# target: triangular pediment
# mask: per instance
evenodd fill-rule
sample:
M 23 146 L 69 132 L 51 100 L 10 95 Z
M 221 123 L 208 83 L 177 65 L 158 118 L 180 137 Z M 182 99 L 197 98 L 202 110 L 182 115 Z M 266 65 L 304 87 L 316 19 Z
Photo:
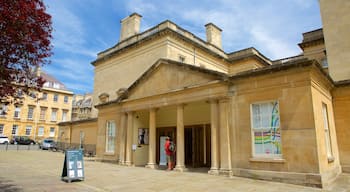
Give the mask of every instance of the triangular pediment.
M 226 78 L 225 74 L 187 64 L 185 64 L 170 60 L 162 59 L 158 61 L 128 88 L 127 92 L 128 94 L 127 99 L 131 100 L 136 99 L 143 98 L 156 95 L 165 94 L 171 92 L 182 90 L 188 88 L 199 86 L 203 86 L 208 83 Z

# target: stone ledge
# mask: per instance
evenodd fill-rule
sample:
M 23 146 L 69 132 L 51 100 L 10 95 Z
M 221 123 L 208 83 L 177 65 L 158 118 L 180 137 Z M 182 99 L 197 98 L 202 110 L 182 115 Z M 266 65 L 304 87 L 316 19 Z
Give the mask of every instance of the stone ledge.
M 271 163 L 285 163 L 286 161 L 285 159 L 277 158 L 262 158 L 258 157 L 260 158 L 250 158 L 249 161 L 252 162 L 256 162 Z

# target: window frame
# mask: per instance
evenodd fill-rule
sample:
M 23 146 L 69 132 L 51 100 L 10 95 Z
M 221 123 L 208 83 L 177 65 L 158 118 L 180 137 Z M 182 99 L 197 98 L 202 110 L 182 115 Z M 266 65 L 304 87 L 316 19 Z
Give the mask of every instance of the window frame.
M 19 125 L 15 124 L 13 124 L 11 132 L 11 135 L 15 136 L 19 135 L 18 134 Z
M 332 160 L 330 161 L 334 160 L 334 156 L 333 151 L 334 151 L 332 145 L 332 139 L 329 127 L 329 113 L 327 104 L 322 102 L 322 111 L 323 125 L 325 137 L 324 137 L 326 152 L 327 157 L 329 161 Z
M 58 99 L 59 95 L 58 94 L 54 94 L 53 97 L 53 102 L 58 102 Z
M 37 135 L 40 136 L 44 136 L 45 131 L 45 127 L 44 126 L 40 126 L 38 127 L 38 131 Z
M 13 117 L 17 119 L 21 119 L 20 118 L 21 107 L 15 106 L 14 112 L 14 116 Z
M 25 134 L 26 136 L 30 136 L 32 131 L 32 126 L 31 125 L 27 125 L 25 130 Z M 29 134 L 28 132 L 29 129 Z
M 58 113 L 58 109 L 56 108 L 52 108 L 51 112 L 51 116 L 50 120 L 53 122 L 56 122 L 57 120 Z
M 55 137 L 55 127 L 50 127 L 49 136 L 50 137 Z M 53 131 L 52 132 L 52 130 L 53 130 Z
M 282 153 L 282 132 L 281 127 L 280 108 L 280 104 L 279 100 L 265 100 L 267 101 L 263 101 L 255 102 L 250 104 L 250 120 L 251 125 L 250 130 L 251 128 L 251 133 L 252 157 L 254 158 L 258 158 L 281 159 L 283 154 Z M 273 102 L 277 102 L 278 108 L 277 108 L 279 123 L 278 122 L 278 127 L 280 135 L 280 141 L 279 145 L 280 149 L 280 153 L 277 154 L 273 153 L 266 154 L 266 153 L 261 154 L 257 153 L 256 154 L 255 143 L 255 132 L 256 132 L 260 131 L 261 133 L 265 131 L 265 132 L 269 131 L 272 132 L 273 127 L 265 128 L 254 128 L 254 115 L 253 106 L 256 105 L 260 105 L 272 103 Z M 260 121 L 262 121 L 262 117 L 261 119 L 260 117 Z M 263 115 L 259 114 L 260 116 L 261 117 Z
M 69 99 L 68 96 L 65 95 L 64 98 L 64 103 L 68 103 Z
M 32 106 L 28 106 L 28 110 L 27 119 L 29 120 L 33 120 L 34 118 L 33 119 L 34 115 L 34 108 L 36 108 Z
M 4 124 L 0 124 L 0 135 L 3 135 L 4 131 L 5 124 L 4 126 Z
M 115 142 L 116 134 L 116 124 L 114 120 L 108 120 L 106 123 L 106 137 L 105 144 L 106 142 L 105 151 L 107 153 L 114 154 L 115 152 L 115 146 L 116 140 Z M 115 130 L 111 132 L 109 129 L 113 129 Z M 113 125 L 115 126 L 110 126 Z

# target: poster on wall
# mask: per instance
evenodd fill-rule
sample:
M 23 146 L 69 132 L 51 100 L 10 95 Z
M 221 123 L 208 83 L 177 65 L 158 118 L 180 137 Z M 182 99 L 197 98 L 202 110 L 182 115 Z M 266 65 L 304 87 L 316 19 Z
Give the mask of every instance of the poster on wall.
M 140 145 L 145 144 L 143 145 L 148 145 L 149 143 L 149 129 L 147 128 L 139 128 L 138 131 L 138 144 Z

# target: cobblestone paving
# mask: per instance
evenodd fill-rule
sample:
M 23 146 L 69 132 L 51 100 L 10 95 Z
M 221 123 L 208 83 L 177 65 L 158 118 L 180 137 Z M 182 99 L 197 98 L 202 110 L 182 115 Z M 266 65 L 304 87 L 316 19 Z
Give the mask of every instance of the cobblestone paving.
M 67 191 L 108 191 L 129 192 L 133 191 L 140 192 L 170 192 L 174 191 L 179 192 L 183 191 L 190 192 L 226 192 L 224 191 L 251 192 L 255 191 L 264 192 L 313 192 L 328 191 L 341 192 L 350 191 L 350 174 L 342 174 L 333 185 L 325 189 L 321 189 L 281 183 L 256 180 L 244 178 L 236 177 L 229 178 L 220 176 L 213 176 L 202 173 L 184 172 L 186 173 L 174 172 L 169 172 L 162 170 L 155 170 L 139 167 L 126 167 L 108 163 L 96 162 L 88 158 L 84 158 L 85 168 L 85 180 L 77 182 L 68 183 L 61 181 L 61 176 L 64 159 L 64 154 L 60 152 L 42 151 L 24 151 L 0 151 L 0 191 L 12 192 L 33 191 L 39 192 L 42 191 L 48 192 Z

